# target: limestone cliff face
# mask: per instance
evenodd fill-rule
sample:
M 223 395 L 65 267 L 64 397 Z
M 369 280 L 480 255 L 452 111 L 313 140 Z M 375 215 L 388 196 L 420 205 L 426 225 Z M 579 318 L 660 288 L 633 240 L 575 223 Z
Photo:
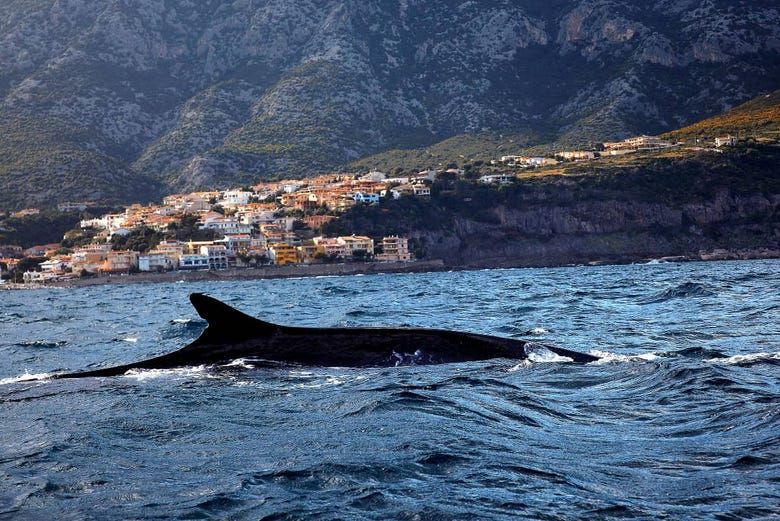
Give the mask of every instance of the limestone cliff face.
M 488 130 L 509 131 L 528 128 L 561 134 L 571 144 L 667 129 L 713 114 L 763 91 L 776 88 L 780 70 L 780 13 L 773 2 L 666 0 L 642 3 L 625 0 L 485 0 L 8 0 L 0 3 L 0 188 L 7 174 L 33 173 L 18 202 L 46 190 L 64 164 L 51 157 L 77 157 L 86 170 L 95 163 L 95 185 L 108 194 L 108 179 L 137 175 L 146 185 L 163 182 L 163 190 L 230 185 L 268 175 L 307 174 L 393 147 L 420 147 L 458 134 Z M 46 194 L 54 199 L 86 196 L 75 188 Z M 117 171 L 109 174 L 102 165 L 111 164 Z
M 495 222 L 483 222 L 457 217 L 450 232 L 419 232 L 414 235 L 421 242 L 428 258 L 440 258 L 452 265 L 503 264 L 509 266 L 553 265 L 601 260 L 629 260 L 670 256 L 695 256 L 700 253 L 717 249 L 740 250 L 769 249 L 780 253 L 780 195 L 736 194 L 722 189 L 715 196 L 705 200 L 678 205 L 667 203 L 611 199 L 561 204 L 538 200 L 521 209 L 494 208 Z

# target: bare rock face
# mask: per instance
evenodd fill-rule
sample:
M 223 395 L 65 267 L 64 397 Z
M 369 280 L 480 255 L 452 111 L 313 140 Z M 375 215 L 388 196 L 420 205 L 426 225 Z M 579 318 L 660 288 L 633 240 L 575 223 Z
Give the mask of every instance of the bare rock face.
M 21 154 L 0 153 L 0 186 L 6 172 L 24 171 L 34 161 L 43 180 L 63 165 L 34 159 L 47 153 L 56 157 L 67 140 L 69 154 L 81 154 L 84 165 L 102 156 L 101 173 L 109 163 L 122 173 L 160 182 L 163 190 L 230 184 L 267 175 L 307 174 L 391 148 L 424 146 L 462 133 L 532 129 L 556 132 L 573 145 L 635 133 L 660 131 L 710 115 L 776 86 L 780 71 L 780 11 L 770 2 L 668 0 L 640 3 L 624 0 L 551 0 L 543 3 L 514 0 L 380 0 L 11 0 L 0 4 L 0 152 L 13 149 Z M 35 182 L 26 191 L 32 195 L 48 184 Z M 105 184 L 104 174 L 96 174 L 95 184 Z M 78 196 L 77 192 L 61 192 L 63 199 Z M 35 142 L 19 137 L 32 134 L 40 136 Z M 57 127 L 57 133 L 38 130 Z
M 748 250 L 759 244 L 765 248 L 780 249 L 780 237 L 774 216 L 780 209 L 780 196 L 768 197 L 760 194 L 740 195 L 721 190 L 713 197 L 682 205 L 632 200 L 585 201 L 572 205 L 542 203 L 530 205 L 522 210 L 499 207 L 494 210 L 499 222 L 494 223 L 480 222 L 458 217 L 450 232 L 419 232 L 415 234 L 416 240 L 422 243 L 427 257 L 441 259 L 454 266 L 491 265 L 523 266 L 565 264 L 590 261 L 596 259 L 619 261 L 674 256 L 696 257 L 700 251 L 723 249 L 731 251 Z M 775 222 L 774 228 L 758 222 Z

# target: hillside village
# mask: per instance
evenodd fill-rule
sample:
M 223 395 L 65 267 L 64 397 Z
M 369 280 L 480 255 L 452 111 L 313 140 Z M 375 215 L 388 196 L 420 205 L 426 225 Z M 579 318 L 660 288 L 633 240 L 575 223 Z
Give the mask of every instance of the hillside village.
M 322 228 L 356 205 L 376 205 L 384 198 L 430 197 L 432 183 L 442 175 L 464 179 L 466 171 L 457 167 L 441 171 L 427 170 L 411 174 L 391 176 L 377 171 L 360 174 L 329 174 L 307 179 L 287 179 L 220 191 L 206 191 L 169 195 L 160 204 L 132 205 L 119 212 L 82 219 L 77 228 L 65 234 L 61 243 L 47 244 L 24 249 L 13 245 L 0 245 L 0 269 L 13 273 L 14 281 L 29 283 L 45 283 L 90 276 L 150 272 L 241 269 L 261 266 L 355 262 L 410 262 L 415 260 L 407 237 L 325 236 Z M 552 167 L 563 162 L 583 162 L 644 151 L 660 150 L 680 146 L 655 136 L 640 136 L 613 143 L 604 143 L 593 150 L 560 151 L 543 157 L 504 156 L 491 161 L 493 171 L 477 176 L 469 172 L 471 181 L 488 185 L 501 185 L 513 182 L 524 170 Z M 93 202 L 68 202 L 57 205 L 60 212 L 89 212 Z M 694 143 L 698 149 L 704 146 L 714 150 L 737 143 L 734 138 L 726 135 L 706 144 Z M 14 213 L 15 218 L 34 215 L 40 210 L 30 208 Z

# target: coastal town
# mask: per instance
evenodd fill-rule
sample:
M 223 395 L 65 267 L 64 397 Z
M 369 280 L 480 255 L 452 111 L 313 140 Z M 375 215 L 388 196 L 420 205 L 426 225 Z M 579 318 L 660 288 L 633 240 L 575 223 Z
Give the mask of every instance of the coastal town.
M 359 205 L 375 205 L 385 198 L 398 199 L 404 197 L 429 198 L 434 181 L 441 177 L 464 178 L 467 174 L 464 169 L 448 168 L 393 175 L 377 171 L 360 174 L 335 173 L 310 178 L 277 180 L 225 190 L 201 191 L 169 195 L 157 204 L 133 204 L 120 211 L 81 219 L 76 228 L 67 232 L 59 243 L 44 244 L 26 248 L 11 244 L 0 244 L 0 280 L 36 285 L 93 277 L 143 273 L 216 271 L 275 266 L 350 263 L 411 263 L 416 260 L 408 237 L 393 235 L 378 237 L 351 235 L 328 236 L 322 230 L 345 212 Z M 561 151 L 545 156 L 503 156 L 490 162 L 494 171 L 470 177 L 471 181 L 486 185 L 501 185 L 513 182 L 524 170 L 552 167 L 562 162 L 580 162 L 644 151 L 663 150 L 677 145 L 653 136 L 639 136 L 614 143 L 603 143 L 594 150 Z M 58 212 L 78 212 L 89 216 L 96 202 L 67 202 L 57 205 Z M 736 144 L 735 138 L 725 136 L 707 144 L 713 150 Z M 13 213 L 18 218 L 35 215 L 40 209 L 30 208 Z
M 260 266 L 347 262 L 409 262 L 413 260 L 407 237 L 391 236 L 375 238 L 354 235 L 328 237 L 317 232 L 355 204 L 377 204 L 381 197 L 429 196 L 434 172 L 425 172 L 405 178 L 387 178 L 385 174 L 373 172 L 362 176 L 336 174 L 303 180 L 284 180 L 222 191 L 207 191 L 170 195 L 159 204 L 127 206 L 124 211 L 81 220 L 77 229 L 67 233 L 61 243 L 47 244 L 24 249 L 10 245 L 0 246 L 0 261 L 6 270 L 15 270 L 25 258 L 41 261 L 21 274 L 24 283 L 45 283 L 80 277 L 147 272 L 222 270 Z M 93 202 L 70 202 L 58 205 L 58 211 L 88 211 Z M 20 215 L 30 215 L 34 210 L 27 209 Z

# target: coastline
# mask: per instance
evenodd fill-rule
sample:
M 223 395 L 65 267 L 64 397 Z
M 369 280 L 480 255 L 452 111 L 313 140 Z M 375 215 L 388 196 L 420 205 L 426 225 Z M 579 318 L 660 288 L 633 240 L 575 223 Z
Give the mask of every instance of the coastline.
M 177 271 L 158 273 L 142 273 L 111 275 L 72 279 L 44 284 L 26 284 L 8 283 L 0 285 L 0 290 L 21 290 L 58 288 L 63 289 L 111 284 L 117 285 L 130 284 L 245 280 L 340 276 L 388 273 L 413 273 L 451 271 L 468 271 L 486 269 L 529 268 L 623 265 L 629 264 L 697 262 L 737 260 L 757 260 L 780 259 L 780 250 L 760 249 L 732 251 L 720 250 L 694 255 L 668 256 L 653 258 L 630 256 L 565 263 L 525 263 L 517 259 L 485 259 L 465 264 L 448 264 L 440 259 L 405 262 L 379 262 L 270 266 L 212 271 Z

